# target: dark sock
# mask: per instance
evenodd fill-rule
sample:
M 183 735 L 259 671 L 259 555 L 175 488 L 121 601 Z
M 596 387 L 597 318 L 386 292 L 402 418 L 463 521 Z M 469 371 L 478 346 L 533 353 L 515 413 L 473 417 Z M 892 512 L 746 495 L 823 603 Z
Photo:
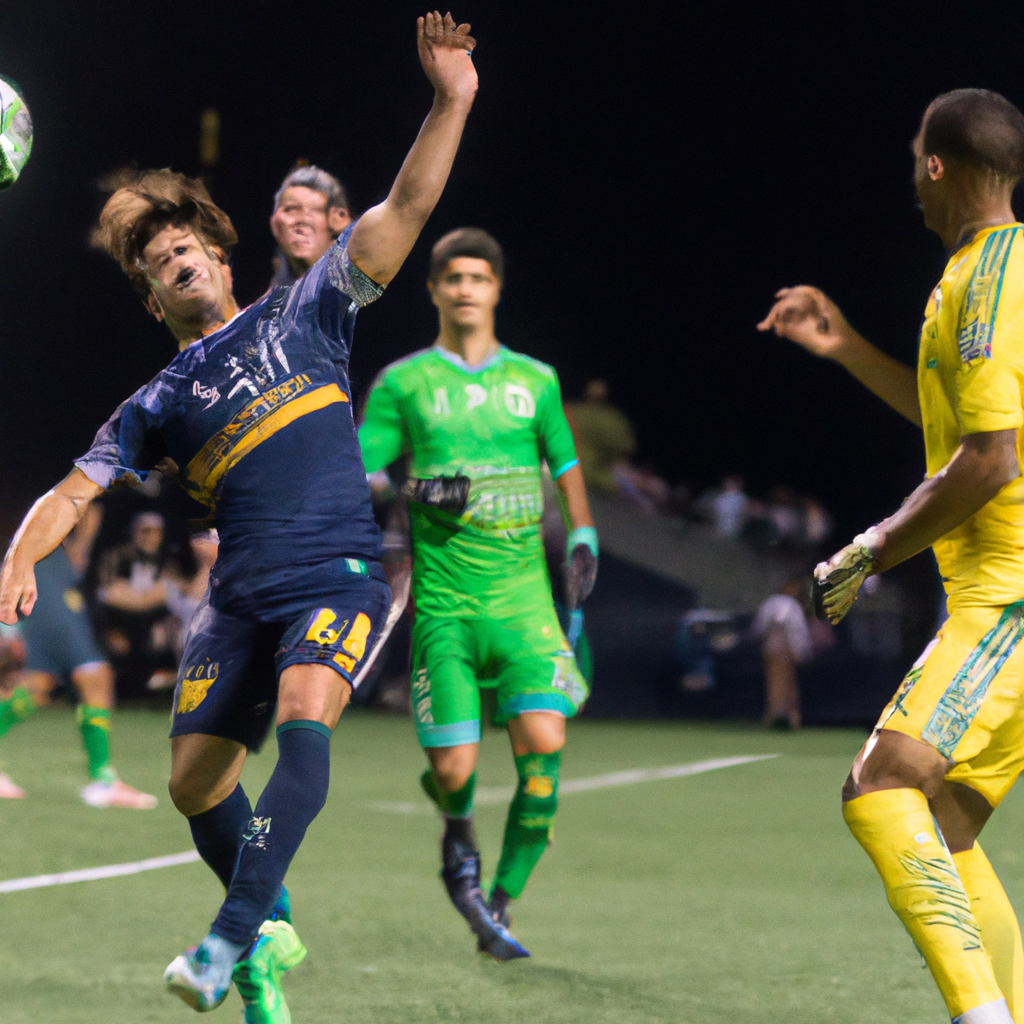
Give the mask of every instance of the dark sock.
M 273 773 L 242 836 L 241 852 L 226 898 L 211 928 L 211 933 L 238 943 L 249 942 L 271 913 L 289 865 L 309 825 L 323 806 L 327 796 L 329 777 L 330 729 L 315 721 L 298 720 L 282 724 L 277 730 L 279 757 Z
M 188 818 L 194 844 L 201 857 L 214 872 L 227 890 L 230 886 L 237 862 L 243 833 L 252 816 L 250 802 L 239 784 L 224 801 L 206 811 Z

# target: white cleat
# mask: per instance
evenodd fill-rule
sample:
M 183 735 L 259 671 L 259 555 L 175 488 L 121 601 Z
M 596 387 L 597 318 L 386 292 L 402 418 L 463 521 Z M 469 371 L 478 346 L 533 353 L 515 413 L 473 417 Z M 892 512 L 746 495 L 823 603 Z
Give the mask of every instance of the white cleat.
M 93 781 L 82 789 L 80 795 L 86 805 L 97 808 L 115 807 L 142 810 L 154 809 L 158 802 L 155 796 L 144 793 L 117 779 L 111 782 L 100 780 Z
M 26 795 L 25 791 L 14 783 L 6 773 L 0 773 L 0 799 L 23 799 Z

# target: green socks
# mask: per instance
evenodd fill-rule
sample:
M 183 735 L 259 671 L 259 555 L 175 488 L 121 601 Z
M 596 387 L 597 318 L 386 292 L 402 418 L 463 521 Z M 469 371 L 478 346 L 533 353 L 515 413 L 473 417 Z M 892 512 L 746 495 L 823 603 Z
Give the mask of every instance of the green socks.
M 454 792 L 449 793 L 441 789 L 433 773 L 432 769 L 428 768 L 422 775 L 420 780 L 421 786 L 428 796 L 446 817 L 460 818 L 467 817 L 472 814 L 472 805 L 476 782 L 476 772 L 472 774 L 462 788 Z
M 0 701 L 0 737 L 7 733 L 13 726 L 27 719 L 36 708 L 35 700 L 25 687 L 17 687 L 7 699 Z
M 502 851 L 494 881 L 494 888 L 500 887 L 512 899 L 519 898 L 528 878 L 547 845 L 556 810 L 560 752 L 551 754 L 524 754 L 514 758 L 519 778 L 519 784 L 509 809 Z
M 90 780 L 110 782 L 116 778 L 116 774 L 109 763 L 110 710 L 81 704 L 77 711 L 77 721 L 87 755 Z

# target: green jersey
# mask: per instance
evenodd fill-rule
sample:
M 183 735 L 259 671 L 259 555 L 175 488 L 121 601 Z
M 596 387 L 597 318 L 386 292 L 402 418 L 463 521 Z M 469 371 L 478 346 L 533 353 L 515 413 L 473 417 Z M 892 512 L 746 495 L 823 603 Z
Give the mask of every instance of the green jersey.
M 542 512 L 541 460 L 545 460 L 556 478 L 577 463 L 572 435 L 563 411 L 556 372 L 550 366 L 503 347 L 486 363 L 472 368 L 458 356 L 436 347 L 415 353 L 383 370 L 370 393 L 359 438 L 366 470 L 374 473 L 406 454 L 412 455 L 411 475 L 421 478 L 462 473 L 472 480 L 467 507 L 460 517 L 417 503 L 410 508 L 415 606 L 419 614 L 467 617 L 511 618 L 540 600 L 551 601 L 540 531 Z

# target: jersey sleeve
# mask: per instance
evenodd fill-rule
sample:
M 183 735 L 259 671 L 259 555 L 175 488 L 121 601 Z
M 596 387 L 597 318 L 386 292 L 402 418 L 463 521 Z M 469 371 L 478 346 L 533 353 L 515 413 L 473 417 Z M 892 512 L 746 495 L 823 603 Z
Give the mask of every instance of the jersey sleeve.
M 997 259 L 994 266 L 979 268 L 990 271 L 982 274 L 976 267 L 958 313 L 957 338 L 960 361 L 955 380 L 958 421 L 962 435 L 1020 428 L 1024 423 L 1022 400 L 1024 393 L 1024 253 L 1021 239 L 1017 239 L 1001 262 Z
M 352 262 L 348 252 L 348 241 L 356 224 L 351 224 L 339 237 L 326 252 L 302 278 L 300 284 L 303 293 L 303 301 L 316 301 L 318 305 L 320 327 L 329 338 L 340 338 L 344 330 L 344 323 L 350 312 L 367 305 L 383 295 L 384 287 L 371 279 Z
M 538 408 L 538 433 L 541 453 L 547 462 L 554 479 L 558 479 L 567 470 L 578 464 L 573 436 L 562 405 L 560 389 L 556 373 L 552 371 L 551 381 L 543 390 Z
M 375 383 L 368 398 L 363 422 L 359 428 L 358 435 L 365 471 L 371 473 L 383 469 L 399 458 L 408 449 L 407 434 L 401 412 L 399 397 L 385 373 Z
M 90 450 L 73 463 L 93 482 L 106 489 L 120 480 L 145 480 L 149 472 L 166 454 L 166 449 L 141 400 L 142 390 L 124 402 L 97 433 Z

